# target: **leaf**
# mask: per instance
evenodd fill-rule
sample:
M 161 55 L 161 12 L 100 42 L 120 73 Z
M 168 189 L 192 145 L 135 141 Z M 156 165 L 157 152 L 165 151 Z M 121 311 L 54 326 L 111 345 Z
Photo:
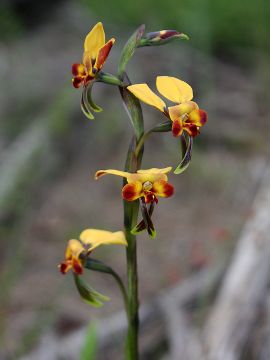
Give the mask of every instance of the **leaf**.
M 104 295 L 103 295 L 96 291 L 88 285 L 82 280 L 81 276 L 74 274 L 74 276 L 75 284 L 80 295 L 85 302 L 92 306 L 97 308 L 103 306 L 103 302 L 108 300 L 109 302 L 110 298 Z
M 135 51 L 135 50 L 139 43 L 144 33 L 145 29 L 145 25 L 141 25 L 132 35 L 127 42 L 124 47 L 121 54 L 118 69 L 118 75 L 122 78 L 123 75 L 125 71 L 126 67 L 127 64 L 132 57 Z
M 181 162 L 180 163 L 174 171 L 174 174 L 179 174 L 185 171 L 189 165 L 190 164 L 192 155 L 193 139 L 192 137 L 188 135 L 188 142 L 186 139 L 182 134 L 181 140 L 183 157 Z
M 97 328 L 95 324 L 96 323 L 91 322 L 87 329 L 84 344 L 81 350 L 80 356 L 80 360 L 92 360 L 96 359 L 98 344 Z

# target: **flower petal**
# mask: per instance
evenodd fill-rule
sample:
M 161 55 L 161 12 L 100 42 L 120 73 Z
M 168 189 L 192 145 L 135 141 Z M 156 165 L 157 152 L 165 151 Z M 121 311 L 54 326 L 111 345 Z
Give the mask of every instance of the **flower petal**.
M 168 167 L 164 168 L 153 168 L 145 170 L 143 170 L 141 169 L 136 172 L 139 174 L 146 174 L 144 173 L 150 174 L 148 173 L 157 174 L 165 174 L 169 173 L 172 169 L 172 167 Z
M 83 56 L 83 61 L 82 59 L 83 64 L 87 70 L 87 72 L 90 76 L 94 76 L 93 72 L 92 71 L 92 61 L 95 61 L 93 60 L 92 60 L 91 56 L 91 52 L 87 51 L 84 51 Z
M 203 126 L 207 121 L 207 113 L 203 110 L 199 109 L 195 109 L 189 114 L 187 122 L 191 123 L 197 126 Z
M 170 118 L 173 122 L 179 119 L 181 116 L 182 115 L 180 105 L 176 105 L 174 106 L 168 107 L 168 110 Z
M 68 241 L 68 244 L 66 249 L 65 258 L 68 260 L 74 257 L 77 258 L 79 258 L 80 254 L 85 250 L 82 244 L 79 240 L 75 239 L 72 239 Z
M 193 92 L 191 86 L 187 84 L 187 83 L 174 77 L 164 76 L 158 76 L 156 80 L 156 85 L 158 90 L 163 96 L 172 101 L 177 103 L 181 103 L 186 102 L 192 100 L 193 96 Z
M 72 79 L 72 83 L 75 88 L 79 88 L 84 81 L 84 78 L 80 76 L 77 76 Z
M 96 172 L 95 177 L 96 180 L 105 175 L 110 174 L 123 177 L 126 178 L 130 175 L 130 173 L 122 171 L 120 171 L 112 169 L 107 169 L 109 170 L 100 170 Z
M 151 106 L 155 107 L 162 112 L 164 112 L 164 107 L 165 109 L 166 105 L 162 99 L 158 96 L 150 89 L 148 85 L 143 83 L 144 84 L 138 84 L 132 85 L 127 87 L 128 90 L 140 100 Z
M 116 244 L 123 245 L 127 246 L 127 241 L 126 241 L 124 233 L 122 231 L 112 232 L 103 230 L 91 229 L 86 229 L 80 234 L 80 238 L 81 240 L 84 244 L 89 246 L 88 251 L 89 252 L 91 251 L 95 248 L 101 245 L 105 245 Z
M 166 181 L 161 180 L 159 181 L 154 182 L 153 187 L 151 191 L 157 196 L 164 197 L 169 197 L 173 195 L 174 191 L 174 187 Z
M 143 187 L 141 182 L 139 181 L 137 181 L 133 183 L 129 183 L 124 186 L 122 190 L 122 197 L 127 201 L 133 201 L 139 198 L 143 195 Z
M 102 67 L 106 60 L 115 41 L 115 40 L 116 39 L 112 38 L 101 48 L 100 49 L 98 53 L 94 67 L 98 72 Z
M 84 65 L 79 63 L 76 63 L 72 65 L 72 74 L 75 76 L 84 76 L 86 75 L 85 70 L 85 69 Z
M 69 261 L 65 261 L 59 264 L 58 267 L 60 271 L 62 274 L 66 274 L 72 267 L 72 262 L 70 259 Z
M 191 136 L 194 137 L 198 135 L 200 133 L 199 128 L 197 125 L 193 124 L 186 123 L 185 125 L 184 123 L 184 130 L 188 132 L 187 133 Z
M 173 121 L 172 130 L 173 136 L 176 137 L 180 136 L 183 132 L 183 121 L 182 121 L 181 117 Z
M 105 43 L 105 35 L 102 23 L 98 22 L 92 29 L 88 34 L 85 39 L 84 46 L 84 50 L 85 52 L 89 52 L 91 59 L 96 59 L 97 55 L 98 55 L 99 49 L 103 47 Z

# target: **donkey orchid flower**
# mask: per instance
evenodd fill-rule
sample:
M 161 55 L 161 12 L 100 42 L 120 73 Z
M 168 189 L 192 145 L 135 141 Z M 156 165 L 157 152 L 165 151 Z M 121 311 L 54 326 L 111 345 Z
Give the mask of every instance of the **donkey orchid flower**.
M 158 90 L 164 97 L 177 104 L 178 105 L 171 106 L 167 108 L 163 100 L 150 89 L 147 84 L 138 84 L 127 86 L 128 90 L 139 99 L 149 105 L 155 107 L 162 112 L 172 121 L 172 130 L 173 136 L 178 137 L 185 131 L 191 136 L 194 137 L 199 134 L 200 128 L 207 122 L 207 113 L 203 110 L 199 109 L 199 106 L 193 100 L 193 91 L 190 85 L 183 81 L 174 77 L 164 76 L 158 76 L 156 79 L 156 85 Z
M 117 244 L 127 246 L 127 242 L 124 234 L 122 231 L 112 232 L 103 230 L 91 229 L 85 229 L 80 235 L 80 240 L 74 239 L 69 240 L 68 243 L 65 254 L 65 260 L 58 266 L 60 271 L 65 275 L 71 268 L 74 273 L 80 275 L 83 271 L 83 262 L 87 257 L 93 250 L 101 245 L 106 245 Z
M 132 173 L 110 169 L 108 170 L 101 170 L 97 171 L 95 175 L 95 179 L 98 179 L 102 176 L 109 174 L 120 176 L 127 179 L 127 184 L 123 187 L 122 192 L 122 197 L 127 201 L 132 201 L 136 200 L 143 197 L 146 203 L 158 202 L 157 197 L 169 197 L 173 195 L 174 189 L 172 185 L 168 182 L 168 178 L 166 174 L 170 172 L 172 168 L 169 167 L 161 169 L 154 168 L 146 170 L 139 170 L 135 173 Z
M 84 51 L 83 56 L 82 63 L 76 63 L 72 65 L 72 73 L 74 76 L 72 80 L 73 86 L 78 89 L 82 83 L 85 87 L 91 80 L 93 80 L 101 69 L 105 62 L 116 39 L 112 38 L 107 42 L 105 44 L 105 35 L 102 23 L 98 22 L 92 29 L 88 34 L 85 39 L 84 46 Z

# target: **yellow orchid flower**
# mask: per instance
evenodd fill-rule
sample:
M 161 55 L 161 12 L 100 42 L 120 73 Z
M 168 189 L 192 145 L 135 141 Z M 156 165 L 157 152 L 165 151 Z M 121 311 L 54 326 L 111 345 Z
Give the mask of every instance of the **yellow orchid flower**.
M 193 92 L 191 86 L 185 82 L 174 77 L 164 76 L 158 76 L 156 79 L 156 87 L 161 95 L 173 102 L 178 103 L 178 105 L 171 106 L 167 108 L 165 102 L 149 88 L 147 84 L 137 84 L 128 86 L 127 89 L 140 100 L 156 108 L 165 114 L 173 122 L 172 127 L 172 132 L 174 136 L 181 136 L 184 130 L 191 136 L 194 137 L 199 134 L 200 127 L 206 123 L 207 119 L 207 113 L 203 110 L 199 109 L 199 107 L 196 103 L 192 101 L 193 97 Z
M 83 56 L 82 63 L 76 63 L 72 65 L 72 73 L 74 76 L 72 80 L 73 85 L 75 88 L 79 88 L 81 84 L 85 85 L 95 78 L 97 74 L 101 69 L 105 62 L 116 39 L 112 38 L 107 42 L 105 44 L 105 35 L 102 23 L 98 22 L 92 29 L 88 34 L 85 39 L 84 46 L 84 51 Z
M 144 198 L 146 203 L 158 202 L 157 197 L 169 197 L 173 195 L 174 189 L 172 185 L 168 183 L 168 178 L 166 174 L 170 172 L 172 168 L 168 167 L 162 169 L 154 168 L 146 170 L 139 170 L 135 173 L 131 173 L 127 172 L 110 169 L 106 170 L 101 170 L 97 171 L 95 175 L 95 179 L 98 179 L 102 176 L 109 174 L 120 176 L 127 179 L 127 184 L 123 187 L 122 192 L 122 196 L 125 200 L 130 201 L 136 200 L 140 198 Z
M 127 246 L 127 242 L 124 234 L 122 231 L 112 232 L 103 230 L 91 229 L 85 229 L 80 235 L 80 240 L 74 239 L 69 240 L 68 243 L 65 254 L 65 260 L 58 266 L 61 272 L 65 275 L 71 268 L 75 274 L 82 274 L 83 270 L 83 262 L 90 253 L 96 248 L 101 245 L 106 245 L 117 244 Z

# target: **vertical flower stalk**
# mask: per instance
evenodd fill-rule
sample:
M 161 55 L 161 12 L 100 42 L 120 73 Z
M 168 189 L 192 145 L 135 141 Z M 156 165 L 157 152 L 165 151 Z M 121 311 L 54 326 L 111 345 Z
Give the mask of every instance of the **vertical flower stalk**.
M 82 279 L 84 269 L 101 272 L 113 276 L 122 294 L 127 314 L 128 328 L 126 343 L 126 360 L 139 360 L 138 341 L 139 321 L 138 278 L 136 235 L 145 230 L 152 239 L 156 236 L 156 231 L 151 217 L 159 197 L 164 198 L 172 197 L 175 188 L 169 183 L 167 174 L 172 170 L 171 166 L 161 168 L 141 169 L 145 141 L 153 133 L 161 133 L 172 131 L 173 137 L 178 137 L 181 141 L 183 155 L 180 163 L 174 171 L 175 174 L 180 174 L 187 168 L 191 160 L 193 138 L 200 134 L 200 128 L 207 122 L 207 113 L 203 110 L 193 101 L 193 92 L 191 86 L 178 78 L 167 76 L 157 76 L 157 89 L 163 96 L 177 105 L 169 106 L 144 83 L 138 84 L 131 84 L 126 72 L 126 68 L 137 48 L 153 46 L 166 44 L 178 39 L 187 40 L 188 36 L 175 30 L 162 30 L 145 34 L 145 25 L 140 26 L 128 40 L 121 53 L 118 68 L 118 74 L 114 75 L 101 71 L 115 41 L 114 37 L 106 42 L 103 26 L 100 21 L 93 27 L 85 38 L 82 62 L 73 64 L 72 69 L 73 77 L 72 81 L 75 88 L 83 87 L 81 103 L 82 110 L 88 119 L 94 119 L 92 112 L 99 112 L 103 110 L 92 100 L 92 88 L 95 83 L 100 82 L 111 85 L 118 86 L 126 110 L 133 128 L 133 134 L 127 154 L 124 171 L 111 169 L 97 171 L 95 176 L 96 180 L 107 174 L 124 177 L 122 191 L 124 214 L 124 232 L 120 231 L 113 232 L 105 230 L 87 229 L 80 234 L 79 239 L 71 239 L 68 243 L 64 260 L 59 266 L 60 271 L 65 274 L 72 269 L 76 287 L 82 299 L 92 306 L 99 307 L 110 298 L 97 292 Z M 101 245 L 111 245 L 114 244 L 126 246 L 127 276 L 127 290 L 119 275 L 112 268 L 101 262 L 92 258 L 92 251 Z M 167 120 L 144 132 L 144 123 L 140 100 L 156 108 L 165 116 Z M 138 222 L 139 209 L 141 210 L 142 220 Z
M 124 221 L 125 233 L 128 245 L 126 249 L 128 292 L 128 331 L 126 343 L 126 354 L 128 360 L 138 360 L 138 341 L 139 319 L 138 282 L 137 255 L 136 236 L 131 233 L 132 229 L 136 226 L 138 217 L 139 204 L 139 200 L 130 202 L 123 199 L 124 213 Z M 125 166 L 125 171 L 135 173 L 140 167 L 143 154 L 143 146 L 137 156 L 135 153 L 136 147 L 140 139 L 144 133 L 143 117 L 141 107 L 139 101 L 130 93 L 124 88 L 120 88 L 121 95 L 128 113 L 131 118 L 135 134 L 131 141 L 127 155 Z M 126 185 L 126 179 L 122 182 Z

